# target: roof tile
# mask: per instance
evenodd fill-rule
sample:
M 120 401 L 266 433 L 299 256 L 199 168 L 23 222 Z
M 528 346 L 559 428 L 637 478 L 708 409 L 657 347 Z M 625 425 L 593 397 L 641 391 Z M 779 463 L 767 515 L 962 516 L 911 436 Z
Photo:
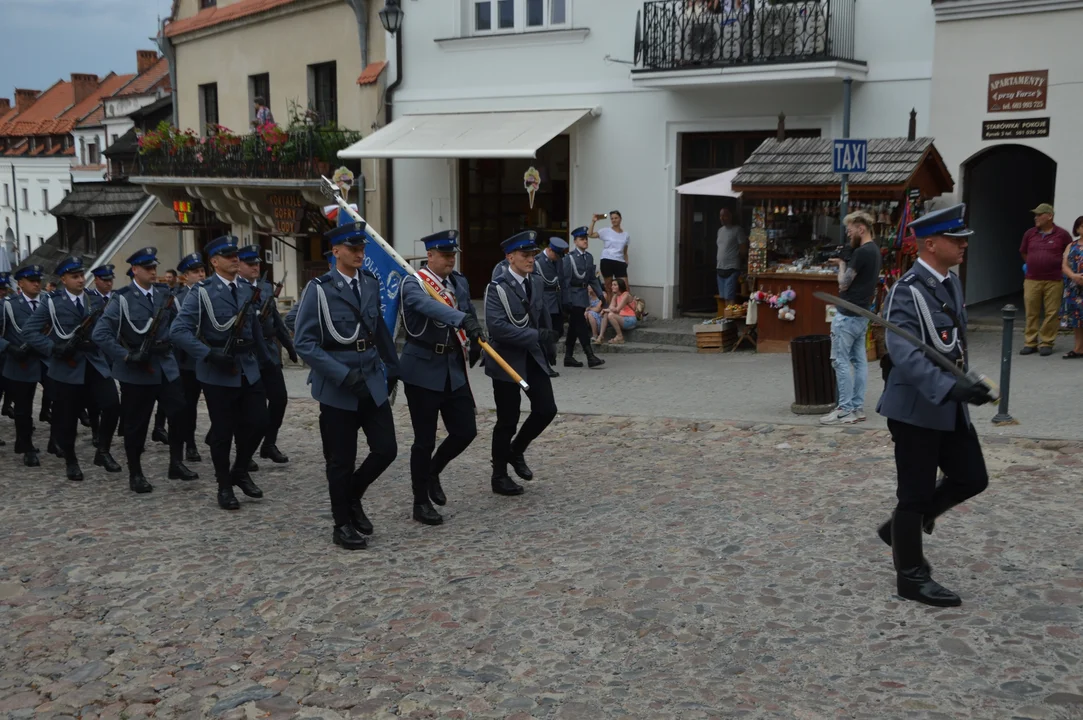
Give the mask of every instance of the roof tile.
M 376 82 L 388 63 L 385 60 L 368 64 L 357 80 L 357 84 L 362 86 L 372 84 Z
M 169 69 L 168 62 L 163 56 L 157 63 L 144 73 L 136 77 L 133 81 L 116 93 L 115 97 L 145 94 L 160 87 L 169 88 Z
M 241 0 L 229 6 L 207 8 L 190 17 L 174 21 L 166 25 L 164 32 L 168 38 L 202 29 L 226 22 L 239 19 L 267 11 L 296 2 L 298 0 Z

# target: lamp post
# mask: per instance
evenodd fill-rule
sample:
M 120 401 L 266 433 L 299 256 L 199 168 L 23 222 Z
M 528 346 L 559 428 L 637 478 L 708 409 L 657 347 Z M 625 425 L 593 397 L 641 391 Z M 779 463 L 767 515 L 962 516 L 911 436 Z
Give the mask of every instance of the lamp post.
M 385 0 L 385 5 L 378 13 L 383 29 L 394 37 L 396 57 L 396 78 L 385 90 L 385 127 L 392 123 L 392 95 L 401 83 L 403 78 L 403 63 L 402 40 L 400 33 L 405 14 L 400 5 L 400 0 Z M 387 161 L 386 176 L 386 195 L 384 224 L 387 236 L 392 244 L 395 245 L 394 224 L 394 184 L 393 161 L 390 157 Z

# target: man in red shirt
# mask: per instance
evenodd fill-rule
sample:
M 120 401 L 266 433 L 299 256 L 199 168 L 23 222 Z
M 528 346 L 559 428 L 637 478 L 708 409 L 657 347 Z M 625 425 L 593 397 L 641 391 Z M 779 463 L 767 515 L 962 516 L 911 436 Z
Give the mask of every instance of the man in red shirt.
M 1062 260 L 1064 251 L 1073 241 L 1068 232 L 1053 223 L 1054 207 L 1047 203 L 1042 203 L 1032 210 L 1035 216 L 1035 226 L 1025 233 L 1020 249 L 1026 269 L 1024 284 L 1024 299 L 1026 312 L 1025 343 L 1020 354 L 1027 355 L 1037 352 L 1042 356 L 1050 356 L 1059 326 L 1059 312 L 1063 291 Z

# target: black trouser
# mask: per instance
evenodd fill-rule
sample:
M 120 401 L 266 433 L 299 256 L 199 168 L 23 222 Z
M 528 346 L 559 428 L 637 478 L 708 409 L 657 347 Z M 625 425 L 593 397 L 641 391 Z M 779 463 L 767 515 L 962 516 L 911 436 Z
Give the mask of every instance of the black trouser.
M 16 436 L 14 448 L 14 453 L 23 453 L 30 452 L 34 448 L 32 439 L 33 429 L 33 403 L 37 385 L 37 382 L 21 382 L 5 378 L 6 386 L 6 399 L 12 403 Z
M 195 432 L 197 421 L 197 413 L 199 396 L 201 392 L 201 386 L 194 370 L 180 369 L 180 379 L 182 386 L 184 404 L 177 421 L 178 425 L 185 429 L 185 433 L 180 437 L 188 447 L 195 447 Z M 171 433 L 176 431 L 171 427 Z
M 888 426 L 894 442 L 898 484 L 897 491 L 897 511 L 918 513 L 928 515 L 943 511 L 948 506 L 960 503 L 984 491 L 988 485 L 988 476 L 982 451 L 975 429 L 967 423 L 960 410 L 954 431 L 933 430 L 889 419 Z M 938 488 L 936 482 L 938 468 L 944 471 L 945 479 Z
M 68 461 L 75 461 L 75 441 L 79 414 L 85 408 L 94 406 L 100 413 L 100 424 L 97 448 L 99 452 L 109 452 L 112 439 L 118 425 L 120 406 L 116 385 L 112 379 L 103 377 L 90 362 L 86 362 L 83 384 L 70 384 L 53 379 L 53 439 Z
M 155 429 L 165 429 L 166 421 L 169 416 L 169 414 L 159 401 L 156 411 L 155 410 L 154 425 Z
M 564 318 L 562 313 L 550 313 L 552 328 L 555 335 L 558 338 L 562 337 L 564 333 Z
M 261 377 L 266 392 L 268 409 L 268 423 L 263 440 L 263 448 L 277 444 L 277 437 L 283 422 L 288 402 L 287 391 L 282 367 L 269 365 L 260 368 Z
M 232 487 L 230 457 L 231 447 L 236 439 L 236 456 L 234 466 L 242 472 L 246 469 L 263 435 L 267 421 L 266 397 L 261 379 L 251 384 L 246 378 L 242 378 L 240 387 L 233 387 L 207 384 L 203 388 L 211 423 L 207 439 L 218 485 Z
M 525 391 L 530 400 L 530 413 L 516 435 L 520 417 L 521 391 L 517 383 L 493 378 L 494 396 L 497 414 L 492 441 L 492 460 L 496 471 L 504 470 L 510 457 L 524 452 L 530 444 L 547 427 L 558 413 L 548 373 L 532 357 L 528 357 L 526 379 L 531 389 Z
M 40 382 L 43 390 L 41 404 L 41 412 L 46 413 L 51 412 L 53 397 L 53 382 L 51 378 L 47 376 L 48 368 L 44 362 L 41 362 L 41 378 Z
M 123 440 L 130 473 L 135 474 L 142 472 L 140 458 L 144 451 L 152 411 L 157 401 L 159 410 L 164 410 L 170 421 L 171 428 L 170 445 L 170 461 L 179 461 L 183 452 L 183 432 L 172 432 L 181 429 L 182 423 L 180 416 L 183 406 L 183 392 L 179 379 L 154 385 L 138 384 L 121 382 L 121 409 L 123 428 Z
M 429 501 L 428 491 L 432 476 L 438 476 L 450 462 L 467 448 L 477 435 L 474 400 L 468 382 L 453 392 L 449 375 L 444 391 L 434 391 L 414 385 L 404 383 L 414 434 L 414 441 L 411 447 L 410 466 L 414 503 Z M 437 417 L 441 416 L 448 435 L 436 449 Z
M 572 306 L 570 313 L 566 342 L 566 357 L 572 357 L 574 353 L 574 344 L 577 339 L 588 356 L 592 354 L 591 341 L 591 329 L 585 315 L 586 308 Z
M 378 407 L 370 397 L 360 400 L 358 410 L 345 410 L 320 403 L 320 429 L 327 459 L 326 474 L 335 527 L 339 527 L 350 522 L 350 504 L 362 498 L 365 491 L 391 464 L 397 455 L 397 445 L 390 401 Z M 369 450 L 368 456 L 355 471 L 359 429 L 364 432 Z

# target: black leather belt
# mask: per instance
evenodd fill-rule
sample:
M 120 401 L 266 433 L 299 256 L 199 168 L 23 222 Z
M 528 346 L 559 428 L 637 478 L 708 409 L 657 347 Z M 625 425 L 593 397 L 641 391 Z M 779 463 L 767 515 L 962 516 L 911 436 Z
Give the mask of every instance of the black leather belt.
M 374 341 L 370 338 L 363 338 L 357 340 L 352 343 L 345 344 L 335 343 L 325 343 L 321 345 L 322 349 L 329 351 L 347 351 L 364 352 L 375 347 Z
M 453 343 L 440 343 L 433 345 L 428 344 L 411 338 L 407 340 L 407 344 L 414 345 L 431 351 L 440 355 L 456 352 L 461 352 L 461 347 L 457 342 Z
M 255 344 L 253 340 L 249 339 L 239 339 L 233 342 L 233 350 L 235 353 L 240 352 L 249 352 L 253 351 Z M 207 346 L 216 349 L 221 349 L 227 346 L 225 342 L 219 343 L 208 341 L 206 341 Z

